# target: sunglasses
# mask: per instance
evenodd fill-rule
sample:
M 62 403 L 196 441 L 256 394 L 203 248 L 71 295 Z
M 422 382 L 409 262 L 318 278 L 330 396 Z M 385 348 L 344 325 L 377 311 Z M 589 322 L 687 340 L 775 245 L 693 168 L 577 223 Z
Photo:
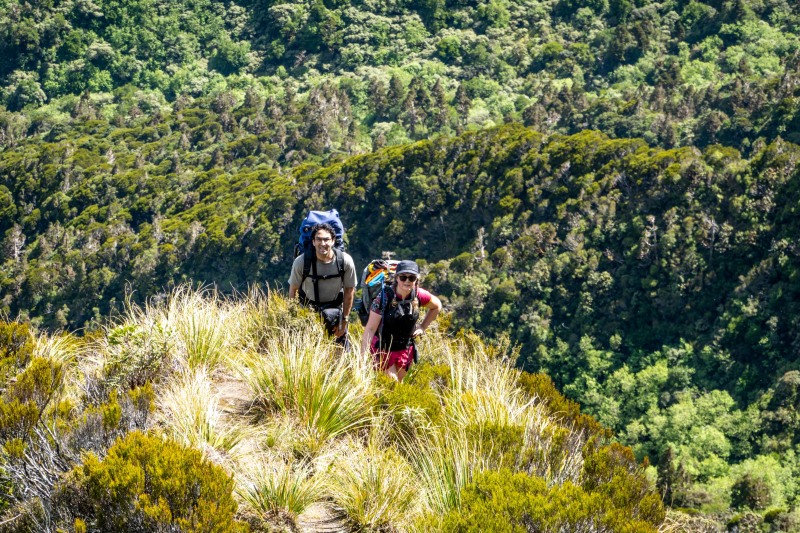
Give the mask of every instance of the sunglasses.
M 417 280 L 417 276 L 412 275 L 398 274 L 397 277 L 400 281 L 405 282 L 407 281 L 414 282 Z

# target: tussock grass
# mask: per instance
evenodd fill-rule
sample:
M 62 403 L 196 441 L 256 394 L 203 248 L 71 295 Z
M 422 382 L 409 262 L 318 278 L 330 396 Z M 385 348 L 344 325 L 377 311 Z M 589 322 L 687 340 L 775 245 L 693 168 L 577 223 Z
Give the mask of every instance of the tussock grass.
M 185 363 L 192 369 L 202 365 L 214 368 L 218 366 L 224 361 L 240 323 L 239 319 L 241 314 L 239 306 L 226 303 L 215 290 L 205 289 L 194 291 L 185 286 L 174 292 L 162 314 L 162 319 L 167 329 L 175 331 Z
M 84 344 L 80 338 L 67 334 L 57 334 L 52 335 L 42 334 L 34 336 L 34 354 L 38 356 L 64 364 L 73 363 Z
M 282 336 L 288 330 L 312 331 L 317 336 L 321 336 L 323 331 L 315 314 L 297 304 L 297 302 L 283 297 L 279 294 L 256 287 L 251 287 L 241 302 L 242 308 L 241 322 L 236 326 L 239 333 L 238 339 L 243 349 L 254 351 L 263 351 L 269 338 Z
M 446 349 L 441 350 L 444 362 L 450 369 L 450 389 L 445 394 L 446 414 L 450 423 L 462 428 L 482 425 L 487 423 L 504 426 L 524 424 L 530 407 L 534 401 L 526 397 L 516 384 L 519 371 L 513 368 L 509 359 L 499 358 L 490 353 L 485 345 L 472 339 L 470 343 L 462 339 L 451 343 Z
M 87 343 L 68 336 L 38 337 L 35 350 L 58 362 L 75 362 L 72 379 L 84 395 L 73 403 L 98 406 L 108 401 L 110 390 L 130 391 L 149 383 L 156 392 L 156 413 L 147 423 L 169 438 L 202 451 L 207 458 L 224 465 L 234 478 L 242 508 L 268 525 L 294 528 L 310 508 L 337 511 L 354 530 L 415 531 L 415 521 L 460 509 L 462 491 L 478 472 L 501 466 L 543 477 L 548 484 L 579 483 L 583 464 L 582 448 L 586 437 L 552 418 L 537 398 L 531 398 L 517 386 L 519 373 L 501 347 L 491 347 L 472 334 L 452 338 L 433 328 L 420 340 L 422 361 L 442 366 L 416 384 L 413 373 L 402 387 L 376 373 L 370 357 L 352 353 L 345 354 L 326 337 L 316 316 L 278 294 L 252 289 L 246 294 L 227 298 L 212 290 L 180 287 L 164 301 L 139 307 L 131 304 L 121 320 Z M 495 434 L 507 439 L 500 444 L 491 440 Z M 356 324 L 352 333 L 357 338 L 360 329 Z
M 526 469 L 528 473 L 544 478 L 551 485 L 556 484 L 560 485 L 568 481 L 578 485 L 583 462 L 583 446 L 585 442 L 585 437 L 582 433 L 571 428 L 566 428 L 555 423 L 546 413 L 544 408 L 540 405 L 535 405 L 528 409 L 524 439 L 525 450 L 529 450 L 537 460 L 528 465 Z
M 403 442 L 402 448 L 412 467 L 419 486 L 422 503 L 428 511 L 438 515 L 444 514 L 450 510 L 460 508 L 461 491 L 472 478 L 475 473 L 483 469 L 484 465 L 475 443 L 471 442 L 464 430 L 452 431 L 435 430 L 423 436 Z
M 208 372 L 204 366 L 196 369 L 188 369 L 175 378 L 158 397 L 157 404 L 156 420 L 165 434 L 184 445 L 199 449 L 207 454 L 222 452 L 235 456 L 237 447 L 248 436 L 254 433 L 237 424 L 231 424 L 224 421 L 217 394 Z
M 369 425 L 374 401 L 374 376 L 369 359 L 356 354 L 341 355 L 330 342 L 312 332 L 301 330 L 289 330 L 282 335 L 266 339 L 263 353 L 251 353 L 243 355 L 236 367 L 241 379 L 251 388 L 253 407 L 265 414 L 286 413 L 295 416 L 305 427 L 314 431 L 322 439 L 331 438 Z
M 237 485 L 236 493 L 248 509 L 265 521 L 289 519 L 293 521 L 308 508 L 322 498 L 325 492 L 322 476 L 314 474 L 312 466 L 308 462 L 298 461 L 292 462 L 289 458 L 263 456 L 258 456 L 247 462 L 247 468 L 241 472 Z
M 373 441 L 366 447 L 353 440 L 346 453 L 340 456 L 333 464 L 328 477 L 328 488 L 335 505 L 345 516 L 347 521 L 357 530 L 406 530 L 419 514 L 420 508 L 416 476 L 406 459 L 392 447 L 382 447 Z

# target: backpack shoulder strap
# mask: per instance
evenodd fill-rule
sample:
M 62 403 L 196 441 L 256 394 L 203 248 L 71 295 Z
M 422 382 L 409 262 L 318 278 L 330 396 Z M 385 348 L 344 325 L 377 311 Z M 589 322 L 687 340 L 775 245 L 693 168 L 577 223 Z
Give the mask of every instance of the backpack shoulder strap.
M 385 313 L 386 306 L 395 298 L 395 294 L 393 290 L 390 285 L 385 285 L 381 292 L 381 316 Z
M 345 270 L 345 266 L 344 253 L 340 250 L 334 247 L 334 252 L 336 257 L 338 272 L 339 272 L 339 276 L 344 282 Z
M 381 297 L 380 308 L 381 320 L 380 324 L 379 337 L 381 344 L 383 341 L 383 330 L 385 321 L 384 319 L 386 306 L 388 302 L 387 296 L 387 292 L 392 294 L 392 290 L 389 286 L 384 285 L 381 290 L 380 299 Z
M 315 254 L 304 253 L 303 256 L 304 259 L 302 276 L 300 284 L 301 284 L 300 290 L 302 291 L 302 285 L 306 278 L 308 278 L 313 268 L 313 274 L 311 277 L 314 290 L 314 300 L 315 304 L 319 302 L 318 275 L 317 277 L 317 260 Z
M 312 261 L 316 263 L 316 258 L 315 254 L 312 260 L 308 253 L 303 253 L 304 261 L 303 269 L 302 273 L 301 284 L 309 275 L 311 271 L 312 265 Z

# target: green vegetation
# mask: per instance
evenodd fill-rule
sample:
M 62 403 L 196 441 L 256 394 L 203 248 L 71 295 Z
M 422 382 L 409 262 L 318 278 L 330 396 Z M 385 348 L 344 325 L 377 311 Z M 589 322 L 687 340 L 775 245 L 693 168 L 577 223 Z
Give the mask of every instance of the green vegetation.
M 237 506 L 232 496 L 233 481 L 222 468 L 205 461 L 199 451 L 183 448 L 177 444 L 137 432 L 132 432 L 115 443 L 101 461 L 96 455 L 87 455 L 82 464 L 67 474 L 56 498 L 65 500 L 61 504 L 69 507 L 75 517 L 75 523 L 82 522 L 92 531 L 109 532 L 128 531 L 141 528 L 147 531 L 157 531 L 170 526 L 189 532 L 227 532 L 248 531 L 245 525 L 234 521 L 233 516 Z
M 748 148 L 781 135 L 797 143 L 799 127 L 796 87 L 800 69 L 800 16 L 794 3 L 783 0 L 690 1 L 614 0 L 492 0 L 384 1 L 167 0 L 28 2 L 5 0 L 0 6 L 0 54 L 8 59 L 0 68 L 1 103 L 9 110 L 25 112 L 0 118 L 5 130 L 0 143 L 14 143 L 28 132 L 45 133 L 99 114 L 123 122 L 153 115 L 163 104 L 232 92 L 240 102 L 247 91 L 259 110 L 270 101 L 256 122 L 276 137 L 285 157 L 298 162 L 311 155 L 394 143 L 518 120 L 543 131 L 567 134 L 594 128 L 618 137 L 640 137 L 665 147 L 722 143 Z
M 449 336 L 433 329 L 420 344 L 426 358 L 400 385 L 375 372 L 370 359 L 352 354 L 343 358 L 314 316 L 278 295 L 254 294 L 226 299 L 213 292 L 193 292 L 182 286 L 160 305 L 128 309 L 125 318 L 76 348 L 76 356 L 61 364 L 40 354 L 40 336 L 14 323 L 3 324 L 3 354 L 21 349 L 14 335 L 26 335 L 33 354 L 2 395 L 4 417 L 0 421 L 0 464 L 4 489 L 0 531 L 33 531 L 45 523 L 64 531 L 269 531 L 293 529 L 310 520 L 335 521 L 350 530 L 437 531 L 457 522 L 460 510 L 487 513 L 517 524 L 528 520 L 528 505 L 507 505 L 502 498 L 560 506 L 564 499 L 579 494 L 573 506 L 536 524 L 544 531 L 590 524 L 616 531 L 656 532 L 666 516 L 661 499 L 629 449 L 609 441 L 606 431 L 579 429 L 554 417 L 548 406 L 571 405 L 541 376 L 530 376 L 513 368 L 502 345 L 489 345 L 474 336 Z M 184 317 L 203 315 L 204 323 L 218 322 L 229 335 L 204 364 L 193 363 L 192 346 L 182 341 Z M 137 363 L 119 368 L 116 338 L 122 330 L 129 333 L 130 347 L 160 360 L 159 370 L 134 390 L 126 386 L 142 376 Z M 492 488 L 499 493 L 497 502 L 476 500 L 475 488 L 495 483 L 497 476 L 513 476 L 514 486 Z M 19 425 L 4 413 L 29 413 L 27 401 L 36 407 L 36 416 Z M 99 391 L 110 366 L 119 385 Z M 397 403 L 402 397 L 425 398 L 424 406 Z M 536 397 L 519 384 L 539 383 Z
M 98 318 L 119 308 L 128 290 L 135 301 L 160 293 L 183 278 L 242 289 L 253 282 L 286 279 L 296 221 L 308 207 L 335 206 L 348 215 L 349 248 L 361 265 L 378 250 L 392 249 L 402 256 L 425 258 L 426 284 L 444 299 L 456 328 L 473 328 L 493 337 L 505 335 L 519 347 L 518 364 L 529 371 L 548 373 L 558 387 L 634 449 L 640 460 L 647 456 L 661 473 L 659 487 L 672 505 L 712 511 L 729 508 L 731 486 L 741 475 L 766 466 L 779 505 L 793 506 L 799 489 L 780 480 L 796 477 L 797 413 L 798 257 L 796 253 L 799 148 L 778 139 L 746 158 L 733 149 L 717 146 L 665 150 L 649 147 L 641 140 L 614 140 L 596 132 L 546 137 L 530 129 L 509 125 L 456 137 L 387 148 L 325 167 L 303 165 L 289 173 L 237 158 L 209 171 L 188 166 L 172 173 L 169 159 L 136 167 L 135 154 L 117 144 L 117 171 L 108 168 L 107 147 L 80 152 L 84 167 L 72 167 L 72 190 L 34 188 L 42 204 L 63 206 L 61 211 L 22 211 L 7 223 L 7 242 L 26 234 L 18 257 L 8 256 L 2 267 L 7 313 L 21 313 L 41 325 L 97 324 Z M 190 314 L 181 318 L 181 343 L 191 348 L 190 366 L 217 359 L 229 344 L 225 327 Z M 12 196 L 28 198 L 24 183 L 15 180 L 29 160 L 43 166 L 54 144 L 38 143 L 4 153 L 0 173 Z M 119 330 L 112 335 L 121 360 L 141 368 L 134 385 L 162 371 L 159 362 L 137 348 L 135 333 Z M 307 411 L 325 433 L 352 423 L 314 410 L 313 400 Z M 271 381 L 278 368 L 263 375 L 264 393 L 277 385 Z M 167 154 L 168 137 L 154 142 L 153 150 Z M 412 403 L 426 411 L 431 401 L 416 394 Z M 269 394 L 265 412 L 283 396 Z M 89 135 L 87 143 L 108 143 L 105 137 Z M 146 343 L 159 343 L 156 325 Z M 26 175 L 37 183 L 36 166 Z M 54 145 L 70 151 L 66 140 Z
M 337 207 L 348 227 L 348 246 L 360 266 L 386 249 L 424 264 L 427 286 L 443 297 L 454 331 L 474 331 L 517 348 L 508 352 L 524 373 L 513 389 L 542 400 L 541 409 L 594 435 L 608 431 L 653 466 L 648 469 L 667 505 L 729 516 L 731 527 L 796 530 L 800 471 L 800 257 L 797 244 L 800 168 L 800 8 L 787 0 L 451 0 L 395 2 L 324 0 L 75 0 L 31 2 L 0 1 L 0 314 L 23 322 L 0 331 L 0 387 L 4 392 L 0 425 L 11 457 L 50 449 L 36 429 L 50 408 L 74 413 L 63 422 L 87 440 L 86 449 L 102 452 L 129 427 L 145 428 L 154 407 L 160 424 L 173 415 L 152 399 L 165 392 L 194 416 L 165 433 L 184 445 L 238 455 L 242 428 L 217 426 L 219 399 L 205 394 L 212 381 L 201 369 L 235 360 L 253 392 L 253 417 L 289 411 L 309 425 L 304 445 L 262 467 L 284 473 L 279 482 L 246 490 L 256 516 L 282 514 L 263 494 L 287 501 L 289 520 L 317 498 L 319 487 L 303 457 L 322 440 L 366 430 L 369 409 L 383 409 L 391 439 L 423 438 L 418 427 L 458 420 L 471 440 L 497 445 L 485 460 L 497 471 L 546 453 L 534 446 L 521 455 L 511 444 L 522 430 L 506 427 L 525 403 L 512 394 L 505 409 L 481 396 L 469 396 L 450 413 L 440 409 L 446 391 L 464 392 L 469 376 L 421 366 L 418 385 L 385 388 L 359 405 L 365 383 L 349 383 L 346 371 L 322 387 L 323 362 L 259 333 L 248 340 L 250 352 L 270 348 L 293 357 L 263 364 L 243 357 L 229 323 L 253 331 L 288 327 L 277 312 L 256 313 L 245 323 L 207 311 L 193 292 L 168 297 L 174 308 L 159 307 L 178 285 L 212 284 L 225 293 L 285 284 L 297 224 L 308 209 Z M 104 354 L 102 366 L 93 367 L 84 399 L 55 394 L 77 356 L 89 349 Z M 436 506 L 466 498 L 467 468 L 451 470 Z M 358 487 L 402 492 L 403 488 L 350 482 L 340 504 L 353 509 Z M 176 349 L 185 372 L 167 390 L 152 390 L 176 369 L 165 362 Z M 25 328 L 85 330 L 86 338 L 41 333 L 31 342 Z M 343 485 L 354 471 L 369 479 L 372 466 L 356 452 L 353 471 L 339 471 Z M 373 527 L 386 516 L 378 506 L 351 519 Z M 149 299 L 158 311 L 125 318 L 126 302 L 143 306 Z M 289 379 L 298 359 L 307 372 L 302 383 Z M 563 432 L 547 430 L 546 442 L 565 445 Z M 561 489 L 549 489 L 536 496 L 557 502 Z M 379 465 L 397 464 L 393 454 L 381 452 Z

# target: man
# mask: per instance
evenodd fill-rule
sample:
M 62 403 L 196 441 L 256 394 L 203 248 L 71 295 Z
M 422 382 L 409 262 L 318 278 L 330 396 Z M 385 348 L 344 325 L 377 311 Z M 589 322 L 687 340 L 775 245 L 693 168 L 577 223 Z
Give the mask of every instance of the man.
M 294 261 L 289 281 L 289 298 L 299 296 L 302 303 L 320 312 L 328 333 L 335 337 L 337 343 L 348 349 L 347 330 L 349 318 L 353 303 L 357 278 L 354 263 L 350 255 L 334 247 L 335 239 L 335 229 L 328 224 L 318 224 L 311 229 L 311 237 L 314 254 L 307 266 L 305 254 L 299 255 Z

